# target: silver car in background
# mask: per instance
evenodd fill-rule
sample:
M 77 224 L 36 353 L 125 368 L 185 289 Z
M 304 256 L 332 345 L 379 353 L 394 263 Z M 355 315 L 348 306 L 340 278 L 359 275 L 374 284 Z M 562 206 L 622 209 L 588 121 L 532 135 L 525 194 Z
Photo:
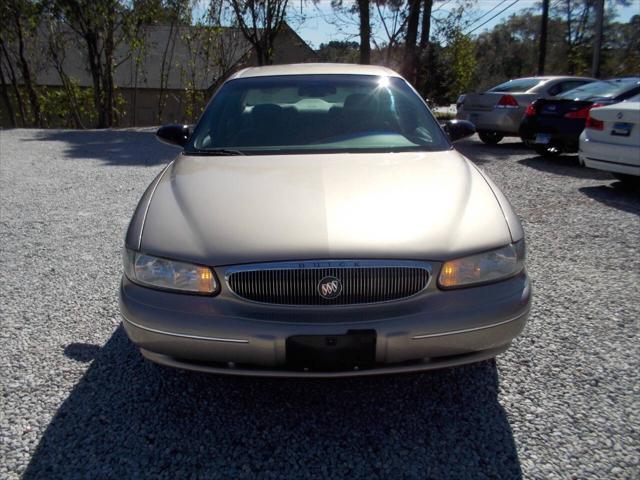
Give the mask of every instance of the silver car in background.
M 469 121 L 474 124 L 481 140 L 488 144 L 498 144 L 504 137 L 513 136 L 519 136 L 520 123 L 526 108 L 532 102 L 540 98 L 552 98 L 561 93 L 595 81 L 593 78 L 565 76 L 545 76 L 543 77 L 531 77 L 515 79 L 501 84 L 482 93 L 473 93 L 461 95 L 457 101 L 457 111 L 456 118 Z
M 148 187 L 135 211 L 126 236 L 120 306 L 127 334 L 149 360 L 165 365 L 214 373 L 274 376 L 339 376 L 405 372 L 447 367 L 491 358 L 504 351 L 525 326 L 531 302 L 531 286 L 524 267 L 524 231 L 510 204 L 491 180 L 451 146 L 452 141 L 475 133 L 471 123 L 453 120 L 442 129 L 418 94 L 397 73 L 379 66 L 307 64 L 251 68 L 237 73 L 218 90 L 192 133 L 186 126 L 165 126 L 157 132 L 161 140 L 184 148 Z

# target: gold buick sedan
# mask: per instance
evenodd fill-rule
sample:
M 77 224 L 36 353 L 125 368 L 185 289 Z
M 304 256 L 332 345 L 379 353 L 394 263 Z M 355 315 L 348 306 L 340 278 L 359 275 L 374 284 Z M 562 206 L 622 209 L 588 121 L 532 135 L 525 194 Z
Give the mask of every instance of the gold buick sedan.
M 531 287 L 524 266 L 525 250 L 523 229 L 508 200 L 485 174 L 452 147 L 452 142 L 475 133 L 472 123 L 457 120 L 440 126 L 416 91 L 397 73 L 379 66 L 306 64 L 248 68 L 235 74 L 216 92 L 194 130 L 176 124 L 159 128 L 157 138 L 183 149 L 149 186 L 137 206 L 126 235 L 120 306 L 127 334 L 146 358 L 161 364 L 193 370 L 235 375 L 324 377 L 396 373 L 441 368 L 489 359 L 504 351 L 524 327 L 530 309 Z

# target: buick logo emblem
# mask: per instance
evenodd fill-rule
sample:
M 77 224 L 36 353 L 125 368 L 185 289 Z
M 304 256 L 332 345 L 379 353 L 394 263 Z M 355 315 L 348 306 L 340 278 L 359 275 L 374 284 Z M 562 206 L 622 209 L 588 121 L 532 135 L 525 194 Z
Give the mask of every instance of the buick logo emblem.
M 617 115 L 617 119 L 621 119 L 623 118 L 623 114 L 622 112 L 618 112 Z
M 321 279 L 317 285 L 317 289 L 320 296 L 325 299 L 333 299 L 338 297 L 342 292 L 342 284 L 341 280 L 332 276 L 328 276 Z

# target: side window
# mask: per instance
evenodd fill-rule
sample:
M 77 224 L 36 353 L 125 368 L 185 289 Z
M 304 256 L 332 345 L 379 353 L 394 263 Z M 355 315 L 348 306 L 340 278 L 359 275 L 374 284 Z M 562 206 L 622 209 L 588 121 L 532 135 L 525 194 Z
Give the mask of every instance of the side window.
M 554 96 L 581 86 L 585 84 L 590 82 L 579 80 L 572 80 L 568 81 L 560 82 L 549 89 L 549 95 Z

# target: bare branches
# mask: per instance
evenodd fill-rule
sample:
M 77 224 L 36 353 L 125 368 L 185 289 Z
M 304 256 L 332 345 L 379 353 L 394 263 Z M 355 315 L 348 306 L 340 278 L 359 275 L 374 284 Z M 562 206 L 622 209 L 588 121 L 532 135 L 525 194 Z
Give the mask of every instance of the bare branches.
M 285 21 L 288 0 L 230 0 L 236 18 L 237 24 L 245 38 L 254 48 L 258 65 L 272 64 L 273 60 L 275 39 L 280 32 Z

